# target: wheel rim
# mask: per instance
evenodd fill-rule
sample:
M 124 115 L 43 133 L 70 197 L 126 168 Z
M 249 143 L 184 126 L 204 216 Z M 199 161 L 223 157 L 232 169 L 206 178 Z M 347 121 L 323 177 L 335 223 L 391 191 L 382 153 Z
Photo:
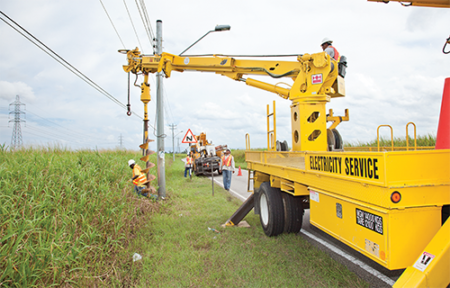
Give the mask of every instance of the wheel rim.
M 264 226 L 267 226 L 268 224 L 269 216 L 267 200 L 265 193 L 261 193 L 260 198 L 260 216 Z

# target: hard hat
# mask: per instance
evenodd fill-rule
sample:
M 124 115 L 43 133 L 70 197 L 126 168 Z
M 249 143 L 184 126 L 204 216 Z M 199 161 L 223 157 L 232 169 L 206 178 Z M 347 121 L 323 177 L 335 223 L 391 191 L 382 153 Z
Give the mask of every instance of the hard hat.
M 128 165 L 131 166 L 133 164 L 135 164 L 135 161 L 132 159 L 131 158 L 128 162 Z
M 331 38 L 325 37 L 322 41 L 321 45 L 325 44 L 326 43 L 330 43 L 330 44 L 334 41 L 330 39 Z
M 187 155 L 188 156 L 191 154 L 188 152 Z

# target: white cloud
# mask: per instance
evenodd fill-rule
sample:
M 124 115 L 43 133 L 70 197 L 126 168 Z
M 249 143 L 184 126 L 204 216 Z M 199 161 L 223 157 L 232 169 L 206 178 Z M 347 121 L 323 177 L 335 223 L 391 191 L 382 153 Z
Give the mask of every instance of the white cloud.
M 35 96 L 32 88 L 25 83 L 18 81 L 19 82 L 14 82 L 0 81 L 0 99 L 3 99 L 7 101 L 13 101 L 15 100 L 17 95 L 20 96 L 20 99 L 22 102 L 27 101 L 34 101 L 36 97 Z

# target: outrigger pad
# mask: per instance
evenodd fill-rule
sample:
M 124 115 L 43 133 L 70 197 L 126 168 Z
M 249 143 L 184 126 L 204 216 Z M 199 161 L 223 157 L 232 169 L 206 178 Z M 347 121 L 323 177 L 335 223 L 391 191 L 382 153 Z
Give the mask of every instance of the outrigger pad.
M 253 209 L 254 205 L 254 194 L 251 195 L 251 196 L 247 198 L 247 199 L 225 223 L 226 226 L 240 226 L 238 225 L 245 216 Z

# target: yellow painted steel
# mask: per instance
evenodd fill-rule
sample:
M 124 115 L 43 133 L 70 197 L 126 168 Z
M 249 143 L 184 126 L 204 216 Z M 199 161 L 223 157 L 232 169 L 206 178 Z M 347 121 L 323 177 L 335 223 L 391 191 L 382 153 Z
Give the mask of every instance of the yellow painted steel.
M 332 125 L 327 129 L 334 129 L 343 121 L 349 121 L 350 119 L 349 114 L 349 110 L 347 109 L 345 109 L 345 116 L 334 116 L 333 109 L 329 109 L 329 112 L 327 116 L 327 122 L 332 122 Z
M 327 151 L 326 115 L 326 110 L 325 103 L 320 102 L 313 105 L 306 102 L 299 102 L 291 105 L 291 109 L 292 145 L 293 151 Z
M 377 129 L 377 143 L 378 151 L 380 151 L 380 142 L 379 131 L 381 127 L 388 127 L 390 128 L 391 136 L 391 151 L 394 151 L 394 143 L 393 132 L 393 128 L 389 125 L 379 125 Z
M 270 107 L 271 106 L 267 105 L 267 146 L 269 151 L 276 151 L 276 124 L 276 105 L 274 100 L 273 103 L 273 111 L 274 112 L 270 113 Z M 273 121 L 273 129 L 270 128 L 270 117 L 272 117 Z
M 379 152 L 366 153 L 348 152 L 264 152 L 246 151 L 246 161 L 260 179 L 254 186 L 258 187 L 263 182 L 270 181 L 271 185 L 293 195 L 304 195 L 310 192 L 311 223 L 389 269 L 399 269 L 409 267 L 440 228 L 442 205 L 450 205 L 450 150 L 435 150 L 429 151 Z M 382 234 L 357 223 L 358 213 L 382 220 Z M 392 202 L 391 194 L 398 191 L 402 199 L 397 203 Z M 338 210 L 342 214 L 342 218 L 338 218 Z
M 450 220 L 447 220 L 423 251 L 420 253 L 413 265 L 412 265 L 406 269 L 394 285 L 393 288 L 414 287 L 446 287 L 450 282 Z
M 310 197 L 310 223 L 357 250 L 366 256 L 389 269 L 401 269 L 411 265 L 418 255 L 440 228 L 441 208 L 436 206 L 421 208 L 397 209 L 386 209 L 373 205 L 310 187 L 311 193 L 317 193 L 315 197 Z M 341 215 L 337 215 L 339 209 Z
M 231 57 L 216 55 L 209 57 L 204 56 L 196 57 L 183 57 L 168 53 L 153 56 L 141 55 L 137 48 L 130 51 L 126 51 L 128 64 L 123 66 L 124 71 L 135 73 L 143 72 L 145 74 L 164 71 L 165 77 L 170 77 L 172 72 L 194 71 L 213 72 L 230 78 L 234 80 L 245 82 L 247 85 L 274 93 L 284 98 L 292 101 L 292 133 L 294 137 L 292 141 L 293 151 L 327 151 L 326 103 L 332 98 L 345 96 L 345 82 L 343 78 L 338 76 L 338 63 L 325 52 L 298 55 L 297 61 L 249 60 L 236 59 Z M 278 78 L 286 77 L 295 80 L 289 89 L 249 78 L 243 78 L 244 75 L 263 75 Z M 276 144 L 275 133 L 268 141 Z
M 415 123 L 411 122 L 410 122 L 406 124 L 406 150 L 409 150 L 409 136 L 408 129 L 409 125 L 413 125 L 414 129 L 414 150 L 416 150 L 417 144 L 416 130 L 416 126 Z

